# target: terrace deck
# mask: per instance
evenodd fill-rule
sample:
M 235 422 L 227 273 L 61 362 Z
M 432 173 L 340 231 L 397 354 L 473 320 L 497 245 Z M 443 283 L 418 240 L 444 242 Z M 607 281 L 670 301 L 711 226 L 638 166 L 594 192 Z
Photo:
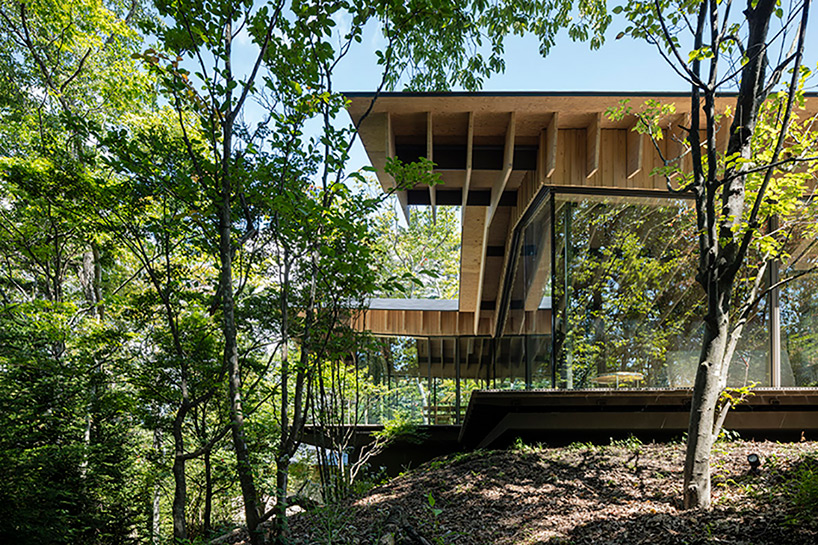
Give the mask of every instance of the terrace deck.
M 542 442 L 551 446 L 561 446 L 577 441 L 607 442 L 612 438 L 625 438 L 632 435 L 644 441 L 677 439 L 687 430 L 691 395 L 691 389 L 620 389 L 582 390 L 476 390 L 472 394 L 463 425 L 426 425 L 419 428 L 419 435 L 426 437 L 421 443 L 398 441 L 371 462 L 374 466 L 385 466 L 387 473 L 394 475 L 408 467 L 414 467 L 433 458 L 455 452 L 480 448 L 500 448 L 509 445 L 518 437 L 529 443 Z M 772 439 L 786 441 L 813 440 L 818 438 L 818 388 L 781 388 L 777 389 L 754 389 L 752 395 L 729 412 L 724 429 L 735 431 L 744 439 Z M 357 451 L 371 441 L 371 434 L 384 428 L 378 425 L 364 425 L 355 429 L 351 446 Z M 321 433 L 317 428 L 308 427 L 305 441 L 311 444 L 321 444 Z
M 486 448 L 509 443 L 517 437 L 552 444 L 560 444 L 580 440 L 600 440 L 632 434 L 643 439 L 670 439 L 687 431 L 691 399 L 691 389 L 593 389 L 589 390 L 537 390 L 517 391 L 479 390 L 473 392 L 459 436 L 460 443 L 467 448 Z M 818 437 L 818 388 L 778 388 L 774 389 L 754 389 L 752 395 L 728 412 L 724 428 L 738 432 L 743 438 L 766 438 L 796 441 L 804 434 L 808 439 Z

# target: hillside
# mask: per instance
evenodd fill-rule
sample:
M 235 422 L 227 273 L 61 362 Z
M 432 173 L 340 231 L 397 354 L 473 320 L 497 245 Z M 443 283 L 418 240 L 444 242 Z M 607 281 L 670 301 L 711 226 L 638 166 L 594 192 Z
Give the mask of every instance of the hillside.
M 713 465 L 714 507 L 708 512 L 681 510 L 681 490 L 684 449 L 682 444 L 643 445 L 633 439 L 608 446 L 578 445 L 557 449 L 518 445 L 517 449 L 454 455 L 432 461 L 378 487 L 346 505 L 330 506 L 291 517 L 295 544 L 332 543 L 365 544 L 390 542 L 386 534 L 392 534 L 396 543 L 475 544 L 651 544 L 716 543 L 751 544 L 818 544 L 818 443 L 808 442 L 793 444 L 734 442 L 717 443 Z M 746 456 L 753 451 L 764 460 L 759 474 L 750 474 Z

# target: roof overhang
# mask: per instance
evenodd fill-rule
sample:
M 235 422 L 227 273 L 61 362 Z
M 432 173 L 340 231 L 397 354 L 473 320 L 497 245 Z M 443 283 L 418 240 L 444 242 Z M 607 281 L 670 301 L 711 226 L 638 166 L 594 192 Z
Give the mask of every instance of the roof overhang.
M 588 195 L 620 195 L 624 197 L 661 198 L 669 195 L 665 177 L 651 175 L 656 167 L 665 166 L 662 157 L 675 159 L 684 170 L 691 167 L 682 145 L 692 109 L 689 93 L 524 92 L 479 93 L 348 93 L 348 110 L 384 191 L 394 191 L 405 215 L 412 204 L 462 205 L 459 301 L 456 309 L 373 309 L 372 319 L 382 322 L 383 333 L 404 334 L 414 316 L 424 316 L 432 325 L 422 331 L 454 332 L 459 335 L 495 335 L 504 330 L 508 317 L 502 315 L 502 295 L 515 271 L 513 252 L 521 231 L 546 190 Z M 409 162 L 425 156 L 433 161 L 441 183 L 432 187 L 398 188 L 383 168 L 391 156 Z M 633 114 L 613 119 L 606 113 L 625 101 L 636 110 L 648 101 L 674 105 L 674 110 L 658 119 L 664 136 L 656 144 L 632 129 L 637 121 Z M 527 302 L 522 315 L 541 323 L 546 319 L 540 312 L 548 313 L 550 333 L 550 310 L 539 309 L 537 294 L 524 294 Z M 731 117 L 725 114 L 716 128 L 717 146 L 726 150 Z M 724 114 L 735 107 L 736 94 L 723 94 L 716 99 L 717 113 Z M 806 110 L 813 116 L 818 109 L 818 94 L 806 95 Z M 527 324 L 511 324 L 511 331 L 526 332 Z M 546 327 L 540 323 L 534 329 L 545 333 Z M 433 325 L 449 322 L 449 329 Z

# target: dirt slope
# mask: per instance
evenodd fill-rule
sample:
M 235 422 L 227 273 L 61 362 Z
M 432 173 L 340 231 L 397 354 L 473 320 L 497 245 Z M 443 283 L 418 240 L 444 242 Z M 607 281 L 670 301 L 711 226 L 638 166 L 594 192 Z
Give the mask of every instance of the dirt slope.
M 348 505 L 332 506 L 292 517 L 294 544 L 335 543 L 366 544 L 379 542 L 386 533 L 393 533 L 397 543 L 418 543 L 414 530 L 430 543 L 466 545 L 477 544 L 678 544 L 721 543 L 762 545 L 818 544 L 818 512 L 802 507 L 810 500 L 818 502 L 818 443 L 789 444 L 736 442 L 716 444 L 713 468 L 714 508 L 708 512 L 681 510 L 681 489 L 684 449 L 682 445 L 642 445 L 634 441 L 603 447 L 581 445 L 558 449 L 523 447 L 507 451 L 478 452 L 435 460 L 372 491 Z M 758 475 L 749 474 L 746 456 L 751 452 L 759 453 L 764 463 Z

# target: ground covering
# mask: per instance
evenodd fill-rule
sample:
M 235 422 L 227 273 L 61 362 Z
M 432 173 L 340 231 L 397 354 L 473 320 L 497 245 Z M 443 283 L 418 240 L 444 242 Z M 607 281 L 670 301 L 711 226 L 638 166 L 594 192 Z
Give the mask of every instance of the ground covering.
M 716 444 L 713 468 L 714 500 L 710 512 L 681 510 L 684 446 L 680 444 L 643 444 L 633 439 L 602 446 L 583 444 L 556 449 L 518 445 L 510 450 L 456 454 L 427 463 L 396 478 L 343 505 L 327 506 L 291 517 L 294 544 L 333 543 L 389 543 L 391 533 L 395 543 L 472 544 L 697 544 L 701 543 L 764 544 L 818 544 L 818 443 L 726 442 Z M 758 474 L 750 473 L 746 455 L 752 452 L 759 454 L 763 462 Z

